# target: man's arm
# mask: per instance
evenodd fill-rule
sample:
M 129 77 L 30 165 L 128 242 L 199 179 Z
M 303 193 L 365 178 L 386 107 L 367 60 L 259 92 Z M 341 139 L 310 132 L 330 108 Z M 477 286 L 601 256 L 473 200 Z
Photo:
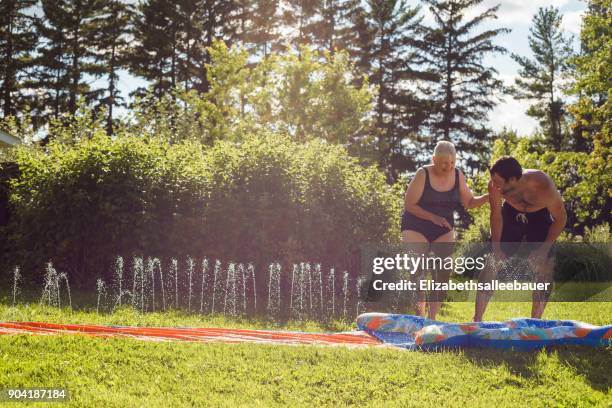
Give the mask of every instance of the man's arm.
M 502 210 L 502 194 L 495 186 L 491 179 L 488 185 L 490 209 L 490 218 L 491 238 L 493 245 L 493 249 L 500 254 L 500 243 L 503 225 Z
M 567 215 L 563 200 L 557 189 L 553 186 L 550 194 L 550 198 L 548 202 L 547 207 L 553 218 L 553 223 L 550 227 L 545 242 L 551 243 L 555 241 L 561 233 L 565 227 L 567 222 Z

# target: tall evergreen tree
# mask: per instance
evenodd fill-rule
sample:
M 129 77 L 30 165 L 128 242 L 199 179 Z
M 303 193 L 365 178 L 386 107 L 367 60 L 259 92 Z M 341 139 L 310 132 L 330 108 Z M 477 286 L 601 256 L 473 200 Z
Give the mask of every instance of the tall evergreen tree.
M 37 29 L 41 36 L 41 41 L 35 61 L 35 73 L 28 85 L 36 89 L 37 101 L 35 105 L 38 125 L 42 125 L 50 117 L 57 117 L 63 113 L 75 114 L 77 108 L 77 99 L 82 97 L 89 102 L 101 96 L 102 90 L 90 88 L 88 75 L 98 75 L 100 71 L 99 65 L 95 63 L 95 34 L 99 29 L 94 18 L 99 8 L 99 0 L 65 0 L 61 1 L 41 0 L 44 16 L 37 25 Z
M 350 47 L 355 45 L 357 34 L 355 30 L 355 23 L 358 13 L 363 11 L 360 0 L 322 0 L 314 4 L 315 14 L 311 27 L 312 35 L 311 37 L 312 45 L 321 50 L 325 50 L 332 54 L 338 50 L 345 50 L 349 51 Z
M 230 23 L 230 15 L 235 5 L 234 1 L 216 0 L 182 0 L 178 1 L 162 0 L 148 0 L 138 6 L 138 11 L 134 20 L 134 29 L 135 45 L 130 57 L 130 71 L 152 83 L 154 97 L 160 98 L 169 93 L 179 85 L 202 92 L 207 92 L 206 64 L 211 61 L 206 50 L 217 39 L 231 41 L 237 37 Z M 145 90 L 139 89 L 136 94 L 143 94 Z
M 27 96 L 21 91 L 23 79 L 27 75 L 27 71 L 31 66 L 32 54 L 37 45 L 38 37 L 35 31 L 34 23 L 37 19 L 32 12 L 32 7 L 38 2 L 35 0 L 0 0 L 0 99 L 2 107 L 3 116 L 6 117 L 10 115 L 14 116 L 21 110 L 27 102 Z
M 278 31 L 280 23 L 279 8 L 281 0 L 234 0 L 234 4 L 230 11 L 228 24 L 229 30 L 227 30 L 232 36 L 230 43 L 237 43 L 247 49 L 251 55 L 256 55 L 260 57 L 266 57 L 271 53 L 273 44 L 278 41 L 279 35 Z
M 232 16 L 236 7 L 235 1 L 221 0 L 203 0 L 203 5 L 201 17 L 203 24 L 203 58 L 205 64 L 211 63 L 211 58 L 209 54 L 206 50 L 213 45 L 216 40 L 221 40 L 231 45 L 239 41 L 236 29 L 232 24 L 233 22 Z M 200 87 L 201 91 L 208 92 L 209 86 L 206 71 L 206 65 L 202 67 L 202 79 Z
M 107 108 L 106 130 L 109 135 L 113 133 L 114 115 L 114 108 L 118 106 L 125 106 L 125 101 L 118 86 L 119 76 L 119 71 L 127 67 L 128 53 L 130 49 L 131 35 L 131 16 L 133 8 L 119 0 L 107 0 L 100 9 L 97 23 L 101 29 L 96 33 L 95 42 L 97 50 L 96 59 L 101 69 L 100 75 L 106 77 L 108 83 L 103 97 L 99 102 Z
M 317 12 L 320 8 L 320 5 L 323 0 L 285 0 L 281 2 L 281 22 L 286 35 L 280 40 L 284 42 L 276 45 L 276 49 L 282 49 L 287 43 L 299 50 L 301 46 L 305 45 L 309 46 L 314 43 L 313 38 L 318 28 L 317 19 Z
M 494 92 L 502 88 L 502 82 L 496 78 L 497 71 L 492 67 L 484 65 L 483 60 L 486 55 L 506 52 L 504 48 L 493 43 L 494 38 L 510 30 L 499 28 L 477 32 L 478 27 L 485 21 L 497 18 L 496 14 L 499 6 L 492 7 L 470 19 L 466 19 L 466 14 L 484 0 L 426 0 L 434 19 L 433 27 L 425 27 L 423 40 L 418 44 L 433 79 L 424 88 L 431 101 L 431 116 L 428 121 L 432 144 L 437 138 L 455 142 L 458 150 L 464 153 L 465 164 L 470 168 L 474 169 L 487 164 L 477 156 L 487 148 L 485 142 L 491 133 L 483 123 L 487 120 L 488 113 L 495 105 Z
M 177 85 L 178 69 L 178 32 L 182 28 L 177 5 L 174 1 L 164 0 L 148 0 L 138 5 L 138 11 L 134 20 L 134 39 L 135 44 L 129 59 L 131 72 L 145 79 L 151 83 L 154 96 L 158 98 L 171 91 Z M 142 96 L 145 90 L 140 88 L 135 94 Z
M 419 8 L 409 7 L 404 0 L 369 0 L 362 16 L 360 35 L 360 48 L 357 65 L 377 89 L 374 105 L 374 112 L 376 127 L 376 143 L 381 167 L 386 170 L 390 180 L 396 179 L 401 172 L 414 168 L 415 137 L 421 123 L 422 102 L 411 87 L 413 81 L 422 77 L 422 73 L 414 69 L 413 63 L 417 62 L 414 45 L 414 39 L 419 29 L 421 20 L 418 16 Z
M 515 54 L 511 56 L 520 66 L 519 76 L 516 80 L 512 92 L 517 98 L 535 101 L 527 110 L 528 115 L 540 120 L 541 125 L 547 134 L 549 143 L 554 149 L 560 149 L 563 143 L 562 126 L 562 119 L 564 115 L 564 102 L 562 98 L 562 90 L 564 82 L 563 74 L 567 72 L 569 59 L 572 55 L 572 38 L 564 36 L 561 28 L 562 16 L 557 8 L 552 7 L 540 8 L 533 18 L 529 38 L 529 45 L 533 55 L 532 59 Z
M 612 66 L 609 62 L 612 58 L 612 3 L 608 0 L 590 0 L 587 11 L 584 16 L 580 35 L 581 47 L 580 53 L 573 58 L 572 63 L 575 67 L 576 76 L 571 92 L 579 98 L 570 108 L 576 119 L 576 126 L 580 129 L 582 137 L 591 142 L 596 141 L 612 149 L 611 129 L 612 124 L 609 119 L 612 114 L 612 108 L 608 95 L 612 85 Z

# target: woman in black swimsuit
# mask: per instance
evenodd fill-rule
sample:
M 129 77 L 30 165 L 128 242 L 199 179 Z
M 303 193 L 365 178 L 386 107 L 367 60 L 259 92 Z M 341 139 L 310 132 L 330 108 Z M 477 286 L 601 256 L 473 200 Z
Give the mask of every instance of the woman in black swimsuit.
M 461 205 L 467 209 L 479 207 L 488 201 L 488 194 L 475 197 L 466 182 L 464 175 L 455 167 L 456 155 L 454 145 L 446 141 L 441 141 L 435 147 L 431 164 L 418 169 L 413 179 L 408 186 L 405 196 L 404 210 L 401 219 L 402 241 L 412 249 L 425 254 L 434 251 L 435 255 L 443 258 L 452 254 L 452 244 L 454 240 L 454 209 Z M 417 291 L 417 314 L 424 317 L 426 307 L 424 291 Z M 431 271 L 436 282 L 448 282 L 450 271 Z M 429 302 L 428 317 L 433 320 L 441 306 L 441 302 Z M 442 299 L 444 294 L 438 292 L 435 297 Z M 436 243 L 443 243 L 440 245 L 431 245 Z

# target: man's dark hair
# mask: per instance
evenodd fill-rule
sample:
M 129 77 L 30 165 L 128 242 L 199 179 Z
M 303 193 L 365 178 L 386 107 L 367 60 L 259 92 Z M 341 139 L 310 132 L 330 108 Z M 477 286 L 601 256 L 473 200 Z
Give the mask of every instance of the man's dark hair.
M 523 173 L 522 167 L 516 159 L 510 156 L 504 156 L 497 160 L 490 169 L 490 174 L 492 175 L 495 173 L 502 177 L 505 181 L 509 181 L 510 178 L 520 179 Z

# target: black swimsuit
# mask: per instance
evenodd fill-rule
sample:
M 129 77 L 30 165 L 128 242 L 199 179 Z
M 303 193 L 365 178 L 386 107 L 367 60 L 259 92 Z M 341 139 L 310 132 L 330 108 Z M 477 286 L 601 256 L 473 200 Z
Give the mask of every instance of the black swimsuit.
M 435 191 L 431 185 L 429 177 L 428 169 L 424 167 L 426 178 L 423 193 L 417 204 L 425 210 L 437 215 L 445 218 L 451 226 L 454 226 L 453 210 L 460 204 L 459 185 L 459 171 L 455 168 L 455 184 L 451 190 L 443 192 Z M 420 218 L 404 209 L 401 219 L 401 231 L 412 230 L 423 234 L 429 242 L 432 242 L 441 236 L 450 231 L 448 228 L 438 226 L 430 221 Z

